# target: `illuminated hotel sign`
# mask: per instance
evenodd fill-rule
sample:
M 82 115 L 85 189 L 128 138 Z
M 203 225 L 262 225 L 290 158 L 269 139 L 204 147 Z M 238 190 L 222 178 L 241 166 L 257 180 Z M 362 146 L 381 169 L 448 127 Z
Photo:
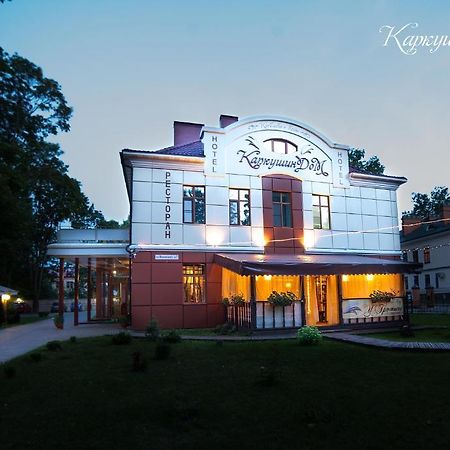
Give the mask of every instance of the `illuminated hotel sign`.
M 224 176 L 228 174 L 262 176 L 270 174 L 278 174 L 289 175 L 305 181 L 325 182 L 338 187 L 349 187 L 348 172 L 348 152 L 335 147 L 308 130 L 297 125 L 278 121 L 258 120 L 236 128 L 214 129 L 204 129 L 203 138 L 205 157 L 205 174 L 212 176 Z M 288 154 L 274 152 L 266 145 L 269 140 L 280 140 L 292 143 L 297 150 Z

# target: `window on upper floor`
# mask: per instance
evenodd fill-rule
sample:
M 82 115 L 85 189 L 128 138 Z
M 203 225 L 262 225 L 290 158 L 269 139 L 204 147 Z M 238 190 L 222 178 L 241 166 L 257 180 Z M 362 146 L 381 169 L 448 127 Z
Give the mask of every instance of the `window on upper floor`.
M 249 226 L 251 225 L 250 200 L 250 191 L 247 189 L 229 189 L 229 221 L 230 225 L 238 225 Z
M 430 249 L 431 248 L 428 247 L 424 248 L 424 252 L 423 254 L 424 260 L 424 264 L 429 264 L 430 262 Z
M 205 186 L 183 186 L 183 223 L 205 224 Z
M 330 221 L 330 205 L 329 196 L 323 195 L 318 195 L 312 194 L 313 210 L 313 225 L 314 229 L 327 229 L 327 230 L 331 228 Z
M 183 265 L 183 295 L 185 303 L 205 303 L 205 265 Z
M 402 261 L 407 262 L 408 262 L 408 255 L 407 251 L 403 251 L 402 254 Z
M 271 151 L 275 153 L 284 154 L 288 154 L 297 152 L 297 146 L 291 142 L 281 139 L 271 139 L 264 141 L 264 145 L 265 149 Z
M 273 212 L 273 227 L 292 227 L 292 222 L 291 199 L 291 194 L 284 192 L 272 192 Z
M 415 287 L 420 288 L 420 280 L 418 275 L 415 275 L 414 278 L 414 286 L 412 287 Z
M 405 276 L 404 281 L 405 285 L 405 289 L 406 291 L 409 290 L 409 281 L 408 276 Z
M 439 273 L 435 273 L 435 285 L 436 289 L 439 289 L 440 285 L 439 287 L 439 282 L 440 278 Z
M 431 287 L 431 278 L 430 274 L 425 274 L 425 287 L 427 288 Z
M 413 257 L 413 261 L 414 263 L 418 263 L 419 261 L 419 257 L 418 250 L 413 250 L 412 255 Z

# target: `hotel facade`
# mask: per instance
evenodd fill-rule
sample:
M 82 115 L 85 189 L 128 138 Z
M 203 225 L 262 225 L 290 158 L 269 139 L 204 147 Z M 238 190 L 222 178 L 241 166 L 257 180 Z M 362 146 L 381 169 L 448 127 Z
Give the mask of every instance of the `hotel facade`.
M 174 146 L 154 151 L 124 149 L 120 154 L 130 205 L 130 230 L 115 241 L 113 229 L 108 240 L 93 237 L 102 230 L 65 230 L 49 249 L 49 254 L 88 266 L 89 300 L 95 297 L 95 316 L 99 318 L 114 315 L 114 300 L 121 304 L 120 312 L 130 314 L 132 329 L 144 329 L 153 317 L 165 328 L 213 327 L 228 320 L 239 326 L 258 330 L 300 327 L 306 325 L 327 327 L 369 326 L 386 322 L 404 321 L 404 274 L 417 272 L 421 265 L 401 261 L 396 190 L 408 180 L 402 177 L 362 173 L 348 166 L 348 146 L 334 143 L 311 127 L 292 119 L 264 116 L 239 119 L 233 116 L 220 116 L 218 128 L 194 123 L 174 122 Z M 272 301 L 274 293 L 291 293 L 289 304 L 282 306 Z M 376 291 L 391 293 L 390 298 L 373 298 Z M 82 239 L 81 233 L 91 233 L 91 239 Z

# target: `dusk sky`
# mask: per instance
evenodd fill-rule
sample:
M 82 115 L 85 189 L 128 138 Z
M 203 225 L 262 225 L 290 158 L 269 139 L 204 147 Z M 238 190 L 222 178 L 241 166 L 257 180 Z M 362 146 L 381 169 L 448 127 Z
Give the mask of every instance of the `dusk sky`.
M 394 26 L 396 30 L 410 23 L 417 23 L 418 27 L 406 29 L 401 36 L 415 35 L 450 36 L 450 1 L 301 1 L 229 1 L 59 0 L 13 0 L 0 5 L 0 45 L 9 53 L 17 52 L 43 68 L 45 75 L 58 81 L 69 103 L 74 109 L 70 132 L 58 136 L 70 174 L 81 181 L 85 193 L 107 217 L 122 220 L 128 216 L 128 204 L 119 156 L 121 148 L 153 150 L 173 144 L 173 120 L 198 122 L 216 126 L 220 114 L 243 116 L 266 114 L 288 116 L 311 125 L 336 142 L 366 149 L 369 155 L 377 154 L 390 174 L 408 177 L 409 182 L 399 189 L 399 210 L 410 209 L 411 191 L 430 192 L 435 185 L 449 185 L 450 151 L 449 101 L 450 97 L 450 46 L 442 46 L 431 54 L 430 47 L 420 47 L 415 54 L 405 55 L 392 37 L 384 47 L 388 32 L 384 25 Z

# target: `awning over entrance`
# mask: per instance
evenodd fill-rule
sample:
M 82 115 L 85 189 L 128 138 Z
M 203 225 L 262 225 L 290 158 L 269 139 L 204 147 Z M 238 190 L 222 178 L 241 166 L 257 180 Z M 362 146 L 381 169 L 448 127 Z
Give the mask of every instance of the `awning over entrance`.
M 380 259 L 373 257 L 369 257 L 354 255 L 275 255 L 241 254 L 215 254 L 214 262 L 232 271 L 241 275 L 322 275 L 345 274 L 388 274 L 411 273 L 419 271 L 423 265 L 415 263 L 408 263 L 397 260 Z

